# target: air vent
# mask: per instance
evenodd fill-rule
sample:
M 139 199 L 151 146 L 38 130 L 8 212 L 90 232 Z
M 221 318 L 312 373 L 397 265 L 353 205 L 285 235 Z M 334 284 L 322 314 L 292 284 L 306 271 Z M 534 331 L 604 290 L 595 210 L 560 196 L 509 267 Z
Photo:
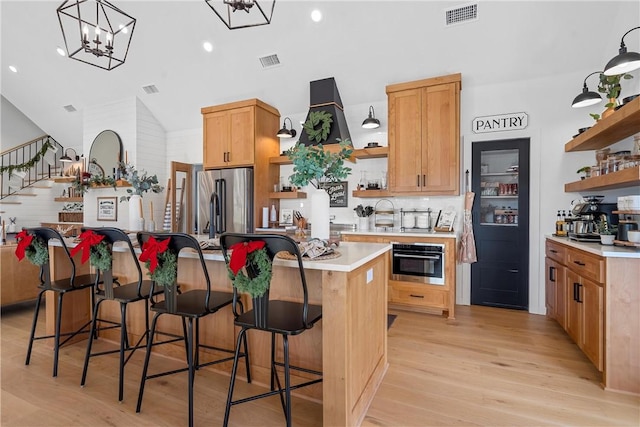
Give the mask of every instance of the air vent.
M 158 88 L 154 85 L 153 84 L 151 85 L 144 86 L 142 87 L 146 94 L 154 94 L 159 92 Z
M 261 64 L 263 68 L 269 68 L 281 65 L 281 64 L 277 55 L 278 54 L 274 54 L 265 56 L 259 58 Z
M 62 107 L 66 110 L 66 111 L 70 113 L 72 112 L 76 112 L 78 110 L 72 105 L 66 105 Z
M 446 16 L 446 26 L 454 25 L 476 21 L 478 18 L 477 2 L 472 4 L 468 4 L 445 10 Z

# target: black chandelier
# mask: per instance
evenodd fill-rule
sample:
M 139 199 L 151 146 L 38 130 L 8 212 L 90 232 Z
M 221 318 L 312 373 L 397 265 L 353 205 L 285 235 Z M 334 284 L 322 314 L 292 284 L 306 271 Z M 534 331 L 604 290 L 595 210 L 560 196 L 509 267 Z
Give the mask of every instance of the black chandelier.
M 204 0 L 229 29 L 235 29 L 252 27 L 270 24 L 275 4 L 275 0 Z M 235 13 L 244 11 L 246 13 Z
M 134 30 L 136 19 L 132 17 L 117 7 L 105 0 L 66 0 L 57 9 L 57 13 L 63 35 L 68 57 L 107 70 L 111 70 L 123 64 L 126 59 Z

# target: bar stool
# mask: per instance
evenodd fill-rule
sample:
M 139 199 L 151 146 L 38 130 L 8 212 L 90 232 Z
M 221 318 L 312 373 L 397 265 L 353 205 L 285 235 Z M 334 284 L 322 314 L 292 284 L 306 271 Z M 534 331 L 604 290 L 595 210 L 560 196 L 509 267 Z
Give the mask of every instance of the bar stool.
M 119 242 L 123 244 L 127 262 L 134 267 L 137 275 L 131 283 L 121 284 L 113 277 L 113 261 L 110 268 L 100 271 L 102 279 L 102 286 L 98 286 L 95 291 L 96 301 L 93 312 L 90 337 L 88 341 L 81 382 L 81 387 L 85 385 L 90 358 L 110 354 L 119 353 L 119 401 L 123 401 L 124 387 L 124 367 L 137 349 L 146 347 L 146 342 L 141 345 L 142 341 L 148 339 L 149 327 L 149 300 L 152 284 L 151 280 L 143 280 L 143 274 L 132 244 L 127 234 L 122 229 L 106 227 L 82 227 L 82 232 L 90 231 L 100 236 L 104 236 L 102 241 L 106 243 L 112 261 L 114 245 Z M 99 308 L 104 301 L 117 301 L 120 306 L 120 323 L 115 323 L 120 329 L 120 344 L 119 349 L 92 353 L 92 345 L 97 336 L 97 322 L 102 321 L 98 317 Z M 128 304 L 144 300 L 145 330 L 133 347 L 129 345 L 126 317 Z M 161 343 L 174 342 L 183 338 L 175 338 Z M 154 294 L 162 293 L 162 289 L 155 289 Z M 129 353 L 125 360 L 125 352 Z
M 63 259 L 59 260 L 56 268 L 64 268 L 64 264 L 67 264 L 71 274 L 67 277 L 52 280 L 50 272 L 50 256 L 46 263 L 40 267 L 40 282 L 37 286 L 41 289 L 37 298 L 26 358 L 25 365 L 29 365 L 34 341 L 43 339 L 54 338 L 53 377 L 57 377 L 59 353 L 59 348 L 80 333 L 89 333 L 88 327 L 91 321 L 87 322 L 74 332 L 60 333 L 64 296 L 69 293 L 91 288 L 91 304 L 94 305 L 93 292 L 95 285 L 99 280 L 99 276 L 94 274 L 76 275 L 76 265 L 64 240 L 60 233 L 54 229 L 46 227 L 25 228 L 28 234 L 34 236 L 34 239 L 42 239 L 46 247 L 51 240 L 58 240 L 62 249 Z M 58 295 L 58 301 L 56 313 L 54 335 L 46 335 L 36 336 L 36 329 L 42 297 L 45 292 L 52 292 Z M 60 342 L 61 337 L 67 338 Z
M 219 237 L 225 262 L 230 265 L 230 249 L 237 244 L 260 241 L 264 241 L 267 254 L 272 263 L 276 253 L 285 251 L 295 256 L 297 261 L 303 298 L 303 302 L 295 302 L 279 300 L 269 300 L 268 290 L 263 297 L 254 298 L 254 308 L 236 316 L 235 325 L 242 328 L 238 336 L 223 425 L 228 425 L 231 406 L 269 396 L 279 394 L 288 427 L 292 425 L 291 412 L 291 391 L 303 387 L 322 382 L 322 372 L 291 365 L 289 361 L 289 337 L 300 334 L 314 326 L 322 318 L 322 306 L 309 304 L 306 280 L 300 252 L 297 243 L 288 236 L 280 235 L 224 233 Z M 271 372 L 270 391 L 234 401 L 233 394 L 241 343 L 246 339 L 246 333 L 250 328 L 271 333 Z M 302 371 L 321 377 L 292 386 L 290 382 L 290 369 Z M 246 262 L 247 276 L 252 279 L 260 274 L 257 264 L 248 258 Z M 276 361 L 276 334 L 282 335 L 284 362 Z M 276 366 L 284 367 L 284 390 L 281 385 Z M 238 291 L 234 285 L 234 299 L 238 298 Z M 277 382 L 278 390 L 274 389 Z
M 199 320 L 204 317 L 215 313 L 228 305 L 233 304 L 233 313 L 237 313 L 235 305 L 237 303 L 242 314 L 243 308 L 241 301 L 235 299 L 233 293 L 212 290 L 209 275 L 199 243 L 196 239 L 189 235 L 181 233 L 160 233 L 138 232 L 137 238 L 143 251 L 141 258 L 156 245 L 166 244 L 167 251 L 178 257 L 182 250 L 195 252 L 196 258 L 199 262 L 206 285 L 204 289 L 191 289 L 177 295 L 176 288 L 176 282 L 163 285 L 164 301 L 157 301 L 151 296 L 151 311 L 155 312 L 151 325 L 150 334 L 151 339 L 147 340 L 147 351 L 144 363 L 136 412 L 140 412 L 146 380 L 186 371 L 188 372 L 189 426 L 193 426 L 193 387 L 195 371 L 203 367 L 228 361 L 234 360 L 234 355 L 203 363 L 199 361 L 199 348 L 206 348 L 234 354 L 232 350 L 201 344 L 199 337 Z M 153 345 L 153 339 L 158 319 L 165 314 L 179 317 L 182 319 L 186 349 L 187 368 L 177 369 L 148 375 L 148 367 Z M 246 336 L 243 342 L 245 351 L 241 353 L 237 349 L 235 353 L 236 358 L 245 357 L 247 377 L 248 382 L 251 382 Z M 179 276 L 178 268 L 181 262 L 176 262 L 176 280 Z M 162 261 L 158 258 L 158 268 L 162 268 Z M 195 275 L 193 271 L 188 271 L 190 277 Z M 161 253 L 161 249 L 155 252 Z

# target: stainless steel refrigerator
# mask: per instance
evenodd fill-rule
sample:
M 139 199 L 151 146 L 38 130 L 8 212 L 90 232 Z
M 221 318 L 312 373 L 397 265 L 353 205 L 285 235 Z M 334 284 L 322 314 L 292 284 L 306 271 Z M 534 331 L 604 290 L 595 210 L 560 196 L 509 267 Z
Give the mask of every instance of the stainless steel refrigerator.
M 214 225 L 216 237 L 224 232 L 250 233 L 254 231 L 253 207 L 253 168 L 237 168 L 231 169 L 206 170 L 197 172 L 197 228 L 199 234 L 209 234 L 210 224 Z M 213 212 L 213 221 L 211 217 L 210 212 Z

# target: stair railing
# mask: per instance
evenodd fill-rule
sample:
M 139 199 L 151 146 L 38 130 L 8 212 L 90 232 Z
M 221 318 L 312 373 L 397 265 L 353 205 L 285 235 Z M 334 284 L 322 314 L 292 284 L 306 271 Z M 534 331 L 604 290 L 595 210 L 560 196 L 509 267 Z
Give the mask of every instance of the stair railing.
M 49 135 L 45 135 L 0 153 L 0 168 L 2 172 L 0 176 L 0 200 L 17 193 L 24 188 L 31 186 L 40 181 L 46 180 L 56 176 L 57 172 L 63 168 L 60 158 L 64 153 L 63 147 Z M 46 144 L 48 149 L 43 150 Z

